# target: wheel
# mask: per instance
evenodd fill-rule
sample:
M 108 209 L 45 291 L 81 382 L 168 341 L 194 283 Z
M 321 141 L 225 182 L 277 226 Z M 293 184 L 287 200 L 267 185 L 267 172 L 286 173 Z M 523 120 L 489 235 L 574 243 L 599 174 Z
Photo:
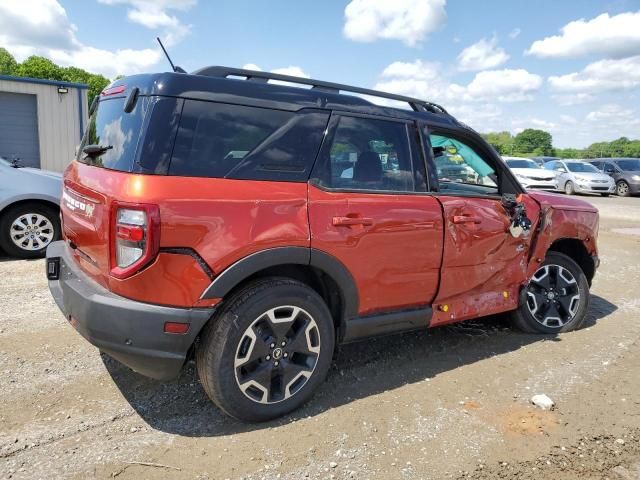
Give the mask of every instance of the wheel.
M 586 276 L 578 264 L 569 257 L 559 252 L 548 252 L 544 261 L 521 292 L 519 308 L 511 313 L 512 324 L 517 328 L 523 331 L 533 333 L 556 333 L 565 332 L 577 329 L 584 323 L 590 302 L 589 285 Z
M 60 228 L 59 214 L 57 210 L 46 205 L 35 203 L 23 203 L 7 209 L 0 219 L 0 245 L 5 252 L 11 256 L 22 258 L 35 258 L 44 256 L 47 247 L 51 242 L 59 239 L 61 235 Z
M 610 195 L 610 193 L 601 193 L 601 196 L 604 197 L 609 197 Z
M 630 195 L 629 188 L 629 186 L 626 181 L 622 180 L 617 183 L 616 187 L 616 191 L 617 195 L 622 197 L 626 197 Z
M 301 282 L 284 278 L 267 278 L 252 282 L 224 302 L 220 310 L 207 324 L 196 350 L 196 364 L 199 377 L 204 389 L 211 400 L 229 415 L 244 421 L 265 421 L 285 414 L 297 408 L 307 401 L 325 378 L 331 363 L 335 340 L 333 321 L 327 305 L 316 292 Z
M 571 195 L 575 194 L 575 189 L 574 185 L 571 181 L 567 181 L 564 188 L 565 192 L 567 195 Z

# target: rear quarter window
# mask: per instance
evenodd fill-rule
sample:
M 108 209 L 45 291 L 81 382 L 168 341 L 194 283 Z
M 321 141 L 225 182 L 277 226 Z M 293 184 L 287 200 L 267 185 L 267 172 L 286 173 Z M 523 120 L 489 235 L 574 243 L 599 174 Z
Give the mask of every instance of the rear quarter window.
M 256 107 L 190 100 L 185 100 L 168 173 L 172 175 L 202 177 L 231 178 L 257 180 L 307 181 L 308 177 L 321 142 L 328 118 L 328 112 L 310 109 L 292 112 Z

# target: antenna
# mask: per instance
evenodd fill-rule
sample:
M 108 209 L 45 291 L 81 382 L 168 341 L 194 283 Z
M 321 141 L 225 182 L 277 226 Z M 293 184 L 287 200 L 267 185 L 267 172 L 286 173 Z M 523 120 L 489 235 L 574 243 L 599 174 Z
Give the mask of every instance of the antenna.
M 180 67 L 179 66 L 175 66 L 170 57 L 162 42 L 159 37 L 155 37 L 158 42 L 166 57 L 170 64 L 173 71 L 177 73 L 186 73 L 186 71 Z

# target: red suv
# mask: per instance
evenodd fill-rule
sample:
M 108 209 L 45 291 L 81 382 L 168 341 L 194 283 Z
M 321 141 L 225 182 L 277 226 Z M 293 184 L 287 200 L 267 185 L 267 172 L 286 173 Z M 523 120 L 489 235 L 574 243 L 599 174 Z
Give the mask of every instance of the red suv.
M 598 211 L 583 201 L 546 193 L 525 191 L 492 148 L 480 136 L 437 105 L 420 100 L 326 82 L 223 67 L 208 67 L 190 74 L 164 73 L 125 77 L 106 89 L 94 104 L 78 158 L 66 169 L 61 207 L 64 239 L 48 246 L 47 271 L 51 293 L 68 320 L 90 343 L 142 374 L 162 380 L 178 376 L 186 360 L 194 357 L 203 387 L 212 400 L 230 416 L 257 422 L 282 415 L 305 402 L 327 375 L 336 344 L 393 332 L 437 326 L 501 312 L 510 312 L 516 327 L 529 332 L 559 333 L 580 327 L 589 305 L 589 287 L 597 266 Z M 407 103 L 413 110 L 376 106 L 360 94 Z

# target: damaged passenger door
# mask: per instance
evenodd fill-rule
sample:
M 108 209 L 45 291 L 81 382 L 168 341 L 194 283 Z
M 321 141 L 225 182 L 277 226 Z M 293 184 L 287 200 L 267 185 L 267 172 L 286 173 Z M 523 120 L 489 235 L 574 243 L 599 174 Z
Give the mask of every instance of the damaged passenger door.
M 519 287 L 525 282 L 531 236 L 531 220 L 537 220 L 539 212 L 538 204 L 526 194 L 517 195 L 508 191 L 511 180 L 503 178 L 506 167 L 489 151 L 487 145 L 464 133 L 440 129 L 429 131 L 423 128 L 427 149 L 434 157 L 431 166 L 436 170 L 439 190 L 436 196 L 442 205 L 445 227 L 443 262 L 440 286 L 434 305 L 432 326 L 473 317 L 492 314 L 517 308 Z M 449 173 L 456 171 L 456 176 L 452 179 Z

